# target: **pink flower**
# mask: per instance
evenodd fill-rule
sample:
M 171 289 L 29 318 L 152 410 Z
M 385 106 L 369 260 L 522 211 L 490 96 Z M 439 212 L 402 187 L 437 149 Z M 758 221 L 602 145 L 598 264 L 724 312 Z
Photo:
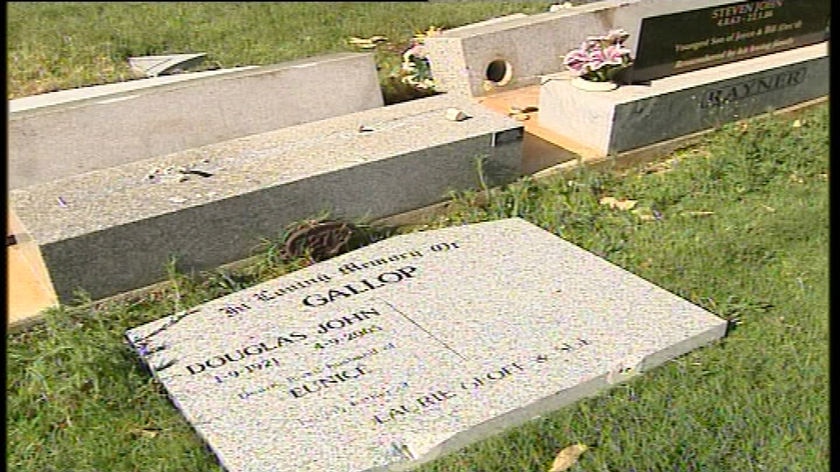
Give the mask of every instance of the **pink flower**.
M 594 71 L 598 70 L 603 66 L 607 65 L 605 56 L 603 50 L 597 49 L 590 52 L 589 57 L 589 61 L 586 66 L 587 66 L 589 70 Z
M 584 50 L 586 49 L 579 49 L 571 51 L 565 56 L 564 61 L 564 65 L 566 66 L 574 72 L 581 73 L 583 72 L 584 65 L 590 61 L 589 53 Z
M 622 43 L 629 37 L 629 33 L 622 29 L 613 29 L 608 32 L 606 36 L 607 41 L 614 44 L 618 44 Z
M 603 51 L 604 63 L 612 65 L 623 65 L 626 58 L 629 58 L 630 50 L 619 45 L 611 45 L 604 49 Z
M 609 81 L 619 69 L 627 66 L 631 63 L 630 50 L 622 44 L 629 36 L 623 29 L 610 30 L 606 35 L 590 36 L 583 41 L 578 49 L 569 52 L 564 58 L 563 62 L 573 75 L 596 81 Z

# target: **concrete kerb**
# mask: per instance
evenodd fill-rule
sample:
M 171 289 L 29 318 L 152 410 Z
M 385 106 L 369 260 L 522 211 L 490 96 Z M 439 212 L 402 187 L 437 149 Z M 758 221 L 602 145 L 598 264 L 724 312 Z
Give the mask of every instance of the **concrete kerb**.
M 58 91 L 13 99 L 8 101 L 9 112 L 15 115 L 30 111 L 41 111 L 60 106 L 76 106 L 86 104 L 85 100 L 124 98 L 126 93 L 141 91 L 145 89 L 184 82 L 253 69 L 260 66 L 245 66 L 241 67 L 194 72 L 148 78 L 144 78 L 113 83 Z
M 174 254 L 187 270 L 206 270 L 250 256 L 262 237 L 269 237 L 289 224 L 325 211 L 343 219 L 378 218 L 419 208 L 445 199 L 450 191 L 479 187 L 475 158 L 486 157 L 485 169 L 495 178 L 490 184 L 501 184 L 520 176 L 522 125 L 470 101 L 446 95 L 432 97 L 298 125 L 88 173 L 12 191 L 9 196 L 15 211 L 40 248 L 60 301 L 67 302 L 79 287 L 87 291 L 94 300 L 164 280 L 163 265 Z M 195 169 L 208 176 L 188 175 L 189 180 L 164 182 L 149 178 L 150 170 L 163 168 Z M 457 123 L 444 119 L 445 110 L 454 106 L 464 110 L 471 118 Z

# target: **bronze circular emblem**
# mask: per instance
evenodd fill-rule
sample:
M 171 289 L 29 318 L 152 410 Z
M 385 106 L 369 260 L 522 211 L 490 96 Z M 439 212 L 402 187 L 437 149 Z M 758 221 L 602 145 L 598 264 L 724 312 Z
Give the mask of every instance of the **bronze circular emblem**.
M 336 256 L 346 249 L 353 232 L 352 227 L 347 223 L 335 221 L 323 221 L 306 223 L 291 232 L 285 243 L 285 251 L 288 256 L 295 258 L 303 256 L 308 250 L 310 258 L 314 261 L 321 261 Z

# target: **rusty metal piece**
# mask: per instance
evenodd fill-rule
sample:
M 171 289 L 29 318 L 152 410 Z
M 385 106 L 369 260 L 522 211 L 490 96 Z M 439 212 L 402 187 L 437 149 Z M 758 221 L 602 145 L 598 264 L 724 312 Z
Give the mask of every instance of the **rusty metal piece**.
M 321 261 L 335 256 L 346 250 L 353 233 L 353 227 L 347 223 L 336 221 L 307 222 L 291 232 L 286 240 L 284 249 L 287 256 L 293 258 L 301 257 L 308 252 L 310 257 L 313 262 Z

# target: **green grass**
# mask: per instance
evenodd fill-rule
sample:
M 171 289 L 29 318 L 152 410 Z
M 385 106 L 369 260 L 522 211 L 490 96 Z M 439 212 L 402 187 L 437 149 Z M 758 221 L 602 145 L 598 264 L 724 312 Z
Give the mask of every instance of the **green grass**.
M 473 191 L 457 194 L 450 212 L 430 224 L 433 228 L 519 215 L 731 321 L 733 328 L 724 340 L 667 363 L 627 383 L 469 447 L 420 468 L 420 472 L 546 471 L 558 449 L 579 441 L 591 446 L 571 471 L 827 471 L 829 458 L 828 323 L 828 105 L 819 105 L 797 116 L 802 126 L 792 127 L 793 117 L 762 117 L 723 127 L 702 144 L 672 155 L 669 170 L 656 173 L 581 170 L 546 180 L 523 179 L 494 192 L 485 203 Z M 141 298 L 64 307 L 48 312 L 44 323 L 26 332 L 7 335 L 7 464 L 14 471 L 220 471 L 215 460 L 123 340 L 124 330 L 299 268 L 302 261 L 283 262 L 276 241 L 268 241 L 257 262 L 236 271 L 222 270 L 196 275 L 171 272 L 171 283 Z M 126 56 L 206 50 L 222 66 L 272 62 L 346 48 L 343 37 L 379 35 L 407 39 L 414 30 L 434 25 L 452 26 L 529 8 L 545 1 L 508 4 L 357 4 L 322 6 L 203 4 L 9 4 L 8 28 L 9 95 L 14 96 L 121 79 Z M 599 204 L 604 196 L 636 200 L 639 214 Z M 374 229 L 357 244 L 384 234 Z
M 375 51 L 386 102 L 391 103 L 425 94 L 390 78 L 398 70 L 402 54 L 413 34 L 433 26 L 450 28 L 517 12 L 533 13 L 546 11 L 550 0 L 513 2 L 451 2 L 433 3 L 391 2 L 141 2 L 13 2 L 7 4 L 7 99 L 63 89 L 128 80 L 136 77 L 129 68 L 127 58 L 133 56 L 206 52 L 205 67 L 228 67 L 269 64 L 332 52 L 357 51 L 346 42 L 348 37 L 386 36 L 390 41 Z

